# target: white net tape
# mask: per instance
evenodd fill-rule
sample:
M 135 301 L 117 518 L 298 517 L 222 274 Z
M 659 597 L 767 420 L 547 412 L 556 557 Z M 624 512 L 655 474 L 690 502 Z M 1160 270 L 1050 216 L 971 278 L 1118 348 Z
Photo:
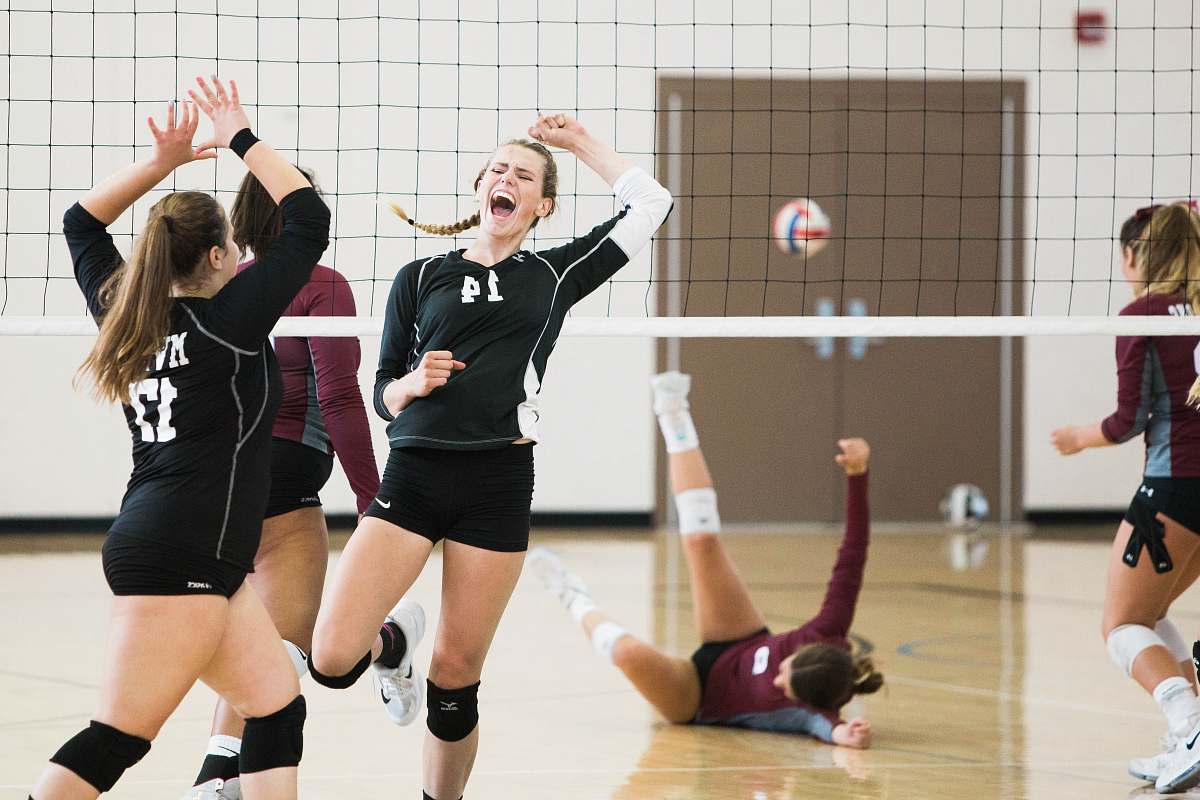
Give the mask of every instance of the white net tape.
M 1029 316 L 989 317 L 982 316 L 964 317 L 936 316 L 922 317 L 891 316 L 887 317 L 717 317 L 599 318 L 575 317 L 567 320 L 561 335 L 588 337 L 651 337 L 666 338 L 735 337 L 744 338 L 767 337 L 972 337 L 1104 335 L 1134 336 L 1200 335 L 1200 316 L 1041 317 Z M 380 336 L 384 325 L 381 317 L 295 317 L 281 319 L 273 333 L 278 336 Z M 25 336 L 94 336 L 97 328 L 89 317 L 0 317 L 0 335 Z

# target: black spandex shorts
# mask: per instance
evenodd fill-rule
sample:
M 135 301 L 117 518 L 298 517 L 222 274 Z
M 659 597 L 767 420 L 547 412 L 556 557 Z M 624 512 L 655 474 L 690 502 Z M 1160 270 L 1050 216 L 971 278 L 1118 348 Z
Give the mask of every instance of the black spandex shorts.
M 364 515 L 379 518 L 436 542 L 443 538 L 487 550 L 503 552 L 522 552 L 528 549 L 531 503 L 534 484 L 533 445 L 507 445 L 499 449 L 462 451 L 404 447 L 391 449 L 376 497 Z
M 1149 552 L 1156 571 L 1162 573 L 1170 571 L 1174 565 L 1163 541 L 1164 525 L 1156 518 L 1159 513 L 1200 535 L 1200 477 L 1164 478 L 1144 477 L 1125 514 L 1125 520 L 1131 523 L 1134 529 L 1127 544 L 1123 559 L 1127 566 L 1136 567 L 1143 547 Z
M 748 639 L 760 636 L 769 633 L 769 629 L 765 627 L 746 637 L 737 640 L 705 642 L 692 654 L 691 658 L 699 676 L 702 693 L 706 685 L 708 676 L 713 666 L 719 658 L 727 649 Z
M 219 595 L 229 598 L 239 589 L 247 574 L 245 570 L 232 564 L 151 540 L 117 534 L 109 534 L 102 548 L 102 565 L 107 582 L 114 595 Z
M 273 438 L 271 454 L 271 483 L 268 504 L 264 518 L 276 516 L 301 508 L 322 506 L 319 493 L 331 475 L 334 457 L 312 447 L 287 439 Z

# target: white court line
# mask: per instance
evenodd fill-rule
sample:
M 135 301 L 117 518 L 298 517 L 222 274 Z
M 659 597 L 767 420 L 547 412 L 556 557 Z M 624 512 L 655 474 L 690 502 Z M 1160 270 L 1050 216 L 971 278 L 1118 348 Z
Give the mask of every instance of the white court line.
M 1026 696 L 1021 694 L 920 679 L 894 675 L 889 673 L 886 680 L 890 683 L 937 690 L 961 694 L 1000 699 L 1016 700 L 1026 704 L 1044 706 L 1111 716 L 1156 720 L 1162 719 L 1161 713 L 1156 713 L 1106 708 L 1094 705 L 1075 703 L 1052 699 Z
M 472 776 L 550 776 L 568 773 L 573 775 L 638 774 L 654 774 L 768 772 L 831 770 L 844 770 L 842 766 L 831 763 L 824 765 L 807 764 L 787 765 L 754 765 L 738 766 L 630 768 L 626 767 L 593 768 L 581 769 L 574 767 L 557 769 L 474 770 Z M 1034 770 L 1055 770 L 1085 767 L 1124 767 L 1127 762 L 1116 760 L 1095 761 L 1007 762 L 922 762 L 863 765 L 866 770 L 961 769 L 989 769 L 1022 768 Z M 300 775 L 300 782 L 412 778 L 421 778 L 420 771 L 405 772 L 349 773 L 334 775 Z M 162 779 L 123 780 L 121 786 L 143 786 L 180 784 L 179 778 Z M 0 789 L 26 789 L 31 783 L 0 784 Z

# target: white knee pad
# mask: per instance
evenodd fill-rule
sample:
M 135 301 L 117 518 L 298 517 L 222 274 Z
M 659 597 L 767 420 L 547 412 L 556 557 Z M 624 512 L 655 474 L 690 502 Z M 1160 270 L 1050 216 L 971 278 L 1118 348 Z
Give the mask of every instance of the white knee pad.
M 287 640 L 282 641 L 297 673 L 299 678 L 303 678 L 309 671 L 308 660 L 308 656 L 299 647 Z
M 617 642 L 623 637 L 627 635 L 627 631 L 619 625 L 613 622 L 607 621 L 599 624 L 592 630 L 591 641 L 596 652 L 607 660 L 611 662 L 613 657 L 613 651 Z
M 679 522 L 679 531 L 682 536 L 696 533 L 720 533 L 720 519 L 717 506 L 717 495 L 712 487 L 686 490 L 674 496 Z
M 1109 633 L 1106 642 L 1109 655 L 1114 664 L 1123 670 L 1126 676 L 1131 676 L 1133 663 L 1144 649 L 1155 646 L 1167 647 L 1162 638 L 1153 630 L 1141 625 L 1127 624 L 1116 627 Z
M 1166 616 L 1156 622 L 1154 630 L 1177 662 L 1191 662 L 1191 648 L 1174 624 Z

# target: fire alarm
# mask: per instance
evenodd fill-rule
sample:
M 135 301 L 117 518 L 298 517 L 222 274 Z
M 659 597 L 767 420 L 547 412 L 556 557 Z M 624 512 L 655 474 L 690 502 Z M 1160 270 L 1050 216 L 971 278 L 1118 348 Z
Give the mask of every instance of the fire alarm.
M 1082 44 L 1095 44 L 1103 42 L 1106 37 L 1106 16 L 1104 10 L 1079 10 L 1077 14 L 1076 25 L 1077 41 Z

